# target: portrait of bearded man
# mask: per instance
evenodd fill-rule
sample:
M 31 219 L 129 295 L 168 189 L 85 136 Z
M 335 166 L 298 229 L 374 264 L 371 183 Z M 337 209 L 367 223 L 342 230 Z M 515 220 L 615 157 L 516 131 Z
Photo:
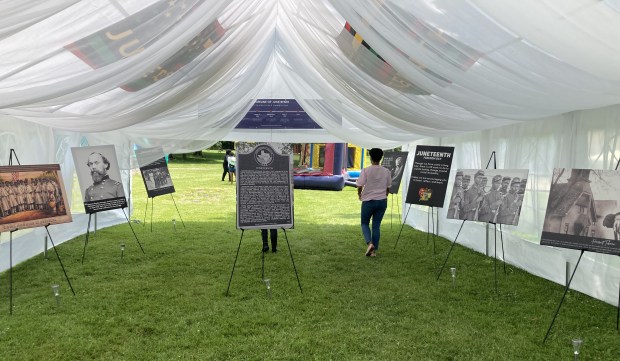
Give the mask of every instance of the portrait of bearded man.
M 98 152 L 92 152 L 89 156 L 86 164 L 89 168 L 93 182 L 94 183 L 85 190 L 84 201 L 90 201 L 103 200 L 113 198 L 124 197 L 124 191 L 121 183 L 108 177 L 108 171 L 110 168 L 110 164 L 107 158 Z

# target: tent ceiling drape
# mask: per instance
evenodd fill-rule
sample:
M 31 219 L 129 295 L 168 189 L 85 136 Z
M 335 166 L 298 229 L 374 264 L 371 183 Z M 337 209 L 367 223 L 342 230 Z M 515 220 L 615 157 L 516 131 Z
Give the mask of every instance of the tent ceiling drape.
M 422 1 L 202 0 L 152 1 L 110 0 L 44 2 L 23 0 L 1 2 L 0 9 L 5 16 L 0 22 L 0 115 L 11 119 L 26 120 L 56 129 L 83 133 L 110 132 L 146 144 L 161 144 L 170 152 L 205 146 L 224 138 L 248 137 L 243 131 L 233 130 L 256 98 L 295 98 L 325 131 L 271 132 L 261 135 L 265 139 L 339 139 L 362 145 L 394 146 L 425 137 L 446 136 L 585 109 L 620 103 L 620 34 L 620 7 L 617 1 L 566 0 L 562 1 Z

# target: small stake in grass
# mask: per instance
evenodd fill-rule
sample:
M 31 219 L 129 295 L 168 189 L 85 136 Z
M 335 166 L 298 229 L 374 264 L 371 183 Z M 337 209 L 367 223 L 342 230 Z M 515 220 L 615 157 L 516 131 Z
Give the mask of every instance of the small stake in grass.
M 267 288 L 268 297 L 271 298 L 271 294 L 270 279 L 265 279 L 263 280 Z
M 125 249 L 125 243 L 121 243 L 120 245 L 121 255 L 121 259 L 123 259 L 123 257 Z
M 51 286 L 56 302 L 57 306 L 59 307 L 60 306 L 60 302 L 59 285 L 57 284 L 55 284 Z
M 176 231 L 176 219 L 172 219 L 173 226 L 174 228 L 175 233 Z
M 451 267 L 450 269 L 452 281 L 452 287 L 455 288 L 455 283 L 456 269 L 455 267 Z
M 581 346 L 583 341 L 579 338 L 576 338 L 572 340 L 572 342 L 574 353 L 574 360 L 576 361 L 579 359 L 580 349 Z

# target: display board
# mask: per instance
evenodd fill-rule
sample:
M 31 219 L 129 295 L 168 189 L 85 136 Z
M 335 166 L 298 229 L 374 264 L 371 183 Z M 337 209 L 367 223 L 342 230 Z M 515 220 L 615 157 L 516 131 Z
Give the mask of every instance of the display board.
M 416 148 L 409 186 L 405 203 L 425 205 L 433 207 L 443 207 L 453 157 L 454 147 L 430 146 L 418 145 Z
M 251 108 L 241 121 L 237 124 L 236 129 L 322 129 L 303 109 L 295 99 L 257 99 Z
M 526 187 L 529 170 L 525 169 L 458 169 L 454 179 L 447 218 L 499 224 L 514 225 L 518 224 L 521 208 Z
M 59 164 L 46 164 L 45 165 L 5 166 L 0 166 L 0 232 L 5 232 L 17 229 L 33 228 L 53 224 L 67 223 L 72 221 L 69 206 Z
M 391 178 L 392 180 L 390 188 L 390 194 L 397 194 L 399 190 L 403 174 L 406 164 L 408 152 L 400 152 L 386 151 L 381 164 L 389 170 L 390 170 Z
M 136 157 L 149 199 L 157 196 L 176 192 L 172 181 L 163 150 L 161 147 L 155 147 L 153 148 L 142 148 L 135 151 Z
M 273 148 L 283 148 L 281 142 L 279 147 L 274 144 L 259 144 L 250 150 L 244 149 L 244 146 L 237 146 L 237 162 L 236 166 L 237 188 L 237 229 L 278 228 L 292 228 L 294 224 L 293 191 L 292 164 L 293 166 L 292 154 L 282 154 Z
M 76 147 L 71 148 L 72 154 L 74 161 L 86 213 L 94 213 L 102 211 L 127 207 L 127 201 L 122 183 L 115 150 L 114 145 L 102 145 L 104 146 Z
M 620 251 L 620 171 L 612 170 L 604 170 L 556 168 L 553 173 L 548 202 L 541 237 L 541 244 L 545 245 L 619 255 Z

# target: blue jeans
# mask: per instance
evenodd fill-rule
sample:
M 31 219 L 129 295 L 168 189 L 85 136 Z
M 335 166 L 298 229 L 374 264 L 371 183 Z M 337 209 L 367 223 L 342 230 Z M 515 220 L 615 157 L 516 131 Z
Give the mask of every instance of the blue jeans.
M 361 207 L 361 228 L 366 244 L 372 242 L 377 251 L 379 247 L 380 231 L 381 222 L 387 208 L 387 198 L 382 200 L 375 200 L 363 201 Z M 372 217 L 372 234 L 369 225 Z

